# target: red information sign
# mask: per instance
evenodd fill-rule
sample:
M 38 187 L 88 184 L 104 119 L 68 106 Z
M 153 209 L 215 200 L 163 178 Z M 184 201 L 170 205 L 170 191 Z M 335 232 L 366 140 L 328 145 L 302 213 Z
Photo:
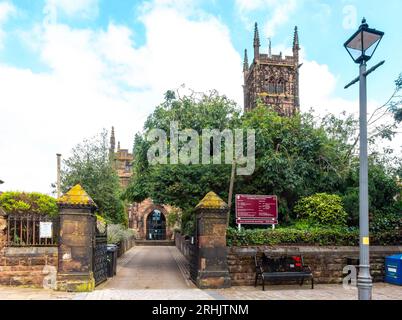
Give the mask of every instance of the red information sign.
M 236 195 L 236 218 L 238 224 L 278 224 L 278 203 L 277 196 L 244 195 Z

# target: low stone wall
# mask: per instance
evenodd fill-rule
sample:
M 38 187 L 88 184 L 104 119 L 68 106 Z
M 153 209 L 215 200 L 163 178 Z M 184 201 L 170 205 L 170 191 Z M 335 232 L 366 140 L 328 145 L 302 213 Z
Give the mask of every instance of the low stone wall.
M 132 238 L 126 239 L 122 241 L 118 244 L 118 257 L 121 257 L 122 255 L 133 247 L 135 246 L 135 237 L 133 236 Z
M 276 246 L 274 247 L 262 246 L 256 247 L 234 247 L 228 248 L 228 264 L 233 286 L 245 286 L 254 285 L 255 271 L 254 255 L 257 253 L 267 252 L 271 255 L 302 255 L 304 258 L 304 263 L 312 268 L 316 283 L 327 284 L 335 284 L 342 283 L 343 277 L 343 269 L 348 263 L 348 258 L 358 259 L 359 255 L 359 247 L 325 247 L 303 246 Z M 371 273 L 374 281 L 383 281 L 384 273 L 384 265 L 385 257 L 391 255 L 402 252 L 402 246 L 376 246 L 370 248 Z
M 58 262 L 58 251 L 57 247 L 30 247 L 22 248 L 6 247 L 0 250 L 0 285 L 37 287 L 42 288 L 45 277 L 49 277 L 50 282 L 55 281 Z M 51 283 L 46 284 L 51 285 Z

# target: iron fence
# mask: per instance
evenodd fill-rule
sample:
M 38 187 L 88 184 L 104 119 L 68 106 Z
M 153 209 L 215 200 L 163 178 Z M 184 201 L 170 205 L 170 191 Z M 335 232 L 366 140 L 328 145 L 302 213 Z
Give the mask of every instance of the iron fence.
M 51 217 L 47 215 L 37 214 L 9 214 L 7 217 L 7 240 L 6 245 L 9 247 L 19 247 L 36 246 L 40 247 L 47 246 L 57 246 L 58 242 L 59 228 L 59 217 Z

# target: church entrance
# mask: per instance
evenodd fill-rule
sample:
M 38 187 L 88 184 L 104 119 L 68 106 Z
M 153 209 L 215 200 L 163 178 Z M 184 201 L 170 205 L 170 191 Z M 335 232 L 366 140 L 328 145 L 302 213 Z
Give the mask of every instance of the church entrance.
M 164 215 L 161 211 L 157 210 L 154 210 L 148 215 L 147 220 L 147 240 L 166 240 L 166 219 Z

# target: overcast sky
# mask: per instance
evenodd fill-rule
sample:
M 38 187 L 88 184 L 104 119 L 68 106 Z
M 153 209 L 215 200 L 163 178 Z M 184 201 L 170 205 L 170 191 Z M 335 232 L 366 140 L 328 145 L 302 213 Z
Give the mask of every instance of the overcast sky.
M 83 0 L 0 0 L 0 179 L 5 181 L 0 190 L 20 190 L 50 193 L 50 184 L 56 180 L 56 152 L 67 157 L 72 147 L 86 138 L 114 125 L 117 137 L 123 147 L 131 150 L 134 134 L 141 130 L 145 119 L 162 100 L 164 92 L 184 85 L 197 91 L 215 89 L 242 104 L 242 68 L 243 52 L 246 47 L 252 57 L 253 22 L 259 22 L 262 41 L 262 52 L 267 51 L 268 37 L 272 39 L 274 53 L 290 53 L 294 26 L 298 24 L 304 64 L 301 71 L 301 102 L 303 112 L 312 107 L 320 114 L 327 112 L 339 113 L 344 110 L 355 113 L 358 109 L 358 90 L 356 86 L 346 91 L 342 87 L 357 75 L 358 69 L 341 45 L 356 30 L 365 15 L 370 26 L 386 31 L 386 35 L 371 64 L 386 58 L 387 64 L 369 78 L 370 109 L 385 101 L 393 91 L 393 82 L 402 70 L 402 36 L 399 25 L 402 1 L 332 0 L 152 0 L 147 1 Z M 398 140 L 394 145 L 401 148 Z

